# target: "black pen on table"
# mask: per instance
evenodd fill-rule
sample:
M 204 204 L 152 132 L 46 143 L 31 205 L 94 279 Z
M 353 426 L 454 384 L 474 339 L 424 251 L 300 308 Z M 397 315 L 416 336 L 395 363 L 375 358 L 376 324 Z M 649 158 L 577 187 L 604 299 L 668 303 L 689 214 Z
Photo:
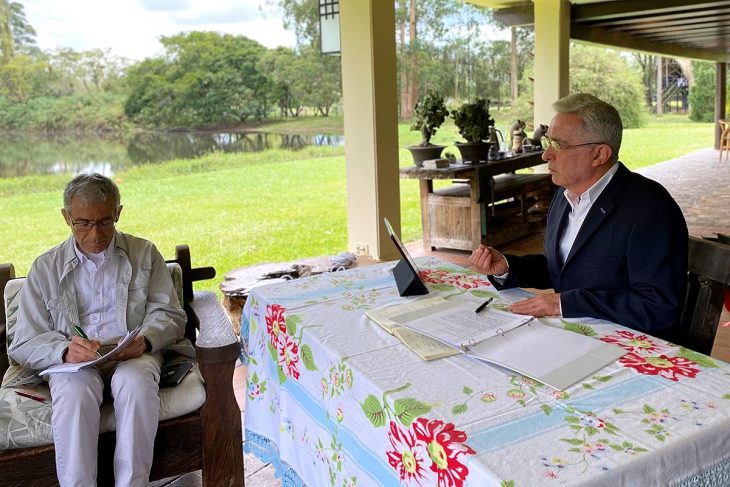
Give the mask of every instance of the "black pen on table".
M 478 313 L 484 310 L 493 300 L 493 298 L 490 298 L 476 308 L 475 313 Z
M 82 338 L 89 340 L 88 336 L 85 333 L 78 325 L 77 325 L 73 327 L 77 334 Z M 97 349 L 96 354 L 97 356 L 102 357 L 102 355 Z

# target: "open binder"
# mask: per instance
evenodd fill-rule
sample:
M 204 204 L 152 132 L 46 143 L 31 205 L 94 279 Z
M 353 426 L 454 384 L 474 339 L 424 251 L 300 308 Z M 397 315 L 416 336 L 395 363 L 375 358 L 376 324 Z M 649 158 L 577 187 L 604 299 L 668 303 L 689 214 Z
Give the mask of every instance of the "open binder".
M 448 345 L 473 358 L 507 368 L 559 390 L 564 390 L 626 354 L 625 349 L 577 333 L 545 325 L 535 318 L 502 311 L 492 308 L 478 314 L 474 312 L 475 304 L 469 301 L 450 300 L 434 306 L 391 317 L 393 321 Z

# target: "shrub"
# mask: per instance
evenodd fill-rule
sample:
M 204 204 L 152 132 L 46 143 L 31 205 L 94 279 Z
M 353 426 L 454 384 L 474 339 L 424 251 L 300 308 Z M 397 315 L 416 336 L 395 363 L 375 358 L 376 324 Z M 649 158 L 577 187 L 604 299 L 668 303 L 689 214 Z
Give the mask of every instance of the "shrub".
M 690 120 L 701 122 L 714 122 L 715 88 L 715 68 L 712 63 L 704 61 L 692 61 L 692 66 L 694 78 L 693 83 L 689 88 Z

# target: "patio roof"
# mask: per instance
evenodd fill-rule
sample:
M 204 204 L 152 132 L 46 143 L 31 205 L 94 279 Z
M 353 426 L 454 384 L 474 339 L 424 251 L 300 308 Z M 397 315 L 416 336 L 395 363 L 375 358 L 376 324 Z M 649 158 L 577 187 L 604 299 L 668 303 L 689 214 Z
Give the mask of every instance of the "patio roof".
M 630 50 L 645 51 L 671 57 L 679 57 L 722 62 L 730 62 L 730 1 L 676 0 L 649 1 L 643 0 L 572 0 L 570 12 L 570 38 Z M 522 0 L 466 0 L 470 3 L 495 9 L 494 17 L 509 26 L 534 24 L 534 3 Z

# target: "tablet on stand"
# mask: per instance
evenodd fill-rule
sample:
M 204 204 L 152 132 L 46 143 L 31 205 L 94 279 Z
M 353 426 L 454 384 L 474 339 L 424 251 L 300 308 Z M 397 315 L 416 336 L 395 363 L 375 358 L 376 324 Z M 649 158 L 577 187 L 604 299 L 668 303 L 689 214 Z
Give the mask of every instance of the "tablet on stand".
M 400 296 L 407 296 L 427 294 L 429 292 L 422 280 L 421 280 L 417 266 L 398 236 L 393 229 L 387 218 L 383 218 L 388 233 L 391 239 L 394 243 L 400 254 L 401 258 L 393 271 L 394 276 Z

